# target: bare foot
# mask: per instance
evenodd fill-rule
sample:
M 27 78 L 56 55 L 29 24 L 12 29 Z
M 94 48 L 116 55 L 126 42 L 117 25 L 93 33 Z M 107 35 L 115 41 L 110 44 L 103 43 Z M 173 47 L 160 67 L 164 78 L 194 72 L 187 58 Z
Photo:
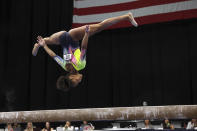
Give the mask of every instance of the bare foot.
M 127 14 L 129 15 L 129 19 L 132 25 L 136 27 L 138 26 L 138 25 L 134 18 L 132 13 L 130 12 Z
M 36 56 L 39 49 L 40 45 L 36 43 L 34 46 L 33 50 L 32 51 L 32 55 L 35 56 Z

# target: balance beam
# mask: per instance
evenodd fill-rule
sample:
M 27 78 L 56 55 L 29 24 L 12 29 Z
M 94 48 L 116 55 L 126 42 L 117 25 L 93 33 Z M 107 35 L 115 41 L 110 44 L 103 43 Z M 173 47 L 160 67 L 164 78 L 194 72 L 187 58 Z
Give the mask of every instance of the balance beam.
M 95 108 L 79 109 L 75 109 L 53 110 L 47 110 L 31 111 L 9 112 L 1 112 L 0 115 L 0 123 L 11 123 L 18 122 L 16 123 L 33 122 L 44 122 L 48 121 L 50 122 L 71 121 L 81 121 L 85 120 L 89 121 L 108 120 L 133 120 L 154 119 L 162 119 L 166 118 L 171 119 L 186 119 L 197 118 L 197 105 L 176 105 L 174 106 L 153 106 L 131 107 L 125 107 L 103 108 Z

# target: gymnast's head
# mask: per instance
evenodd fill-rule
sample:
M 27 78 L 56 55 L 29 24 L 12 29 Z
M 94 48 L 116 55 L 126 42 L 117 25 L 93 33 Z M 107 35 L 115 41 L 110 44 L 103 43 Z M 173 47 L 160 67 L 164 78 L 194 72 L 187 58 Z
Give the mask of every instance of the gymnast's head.
M 57 89 L 61 90 L 66 92 L 67 91 L 71 89 L 72 88 L 77 87 L 77 85 L 81 82 L 82 78 L 82 74 L 77 73 L 73 74 L 70 73 L 65 76 L 60 76 L 57 80 L 57 84 L 56 82 Z
M 67 64 L 66 67 L 66 68 L 69 73 L 65 76 L 60 76 L 57 81 L 56 86 L 57 84 L 57 89 L 64 91 L 67 91 L 73 87 L 77 87 L 77 85 L 81 82 L 83 75 L 77 72 L 71 64 Z

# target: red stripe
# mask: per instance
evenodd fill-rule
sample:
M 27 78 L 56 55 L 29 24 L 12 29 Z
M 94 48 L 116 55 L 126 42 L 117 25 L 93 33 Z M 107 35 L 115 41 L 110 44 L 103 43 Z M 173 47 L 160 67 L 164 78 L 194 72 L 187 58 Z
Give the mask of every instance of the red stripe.
M 74 15 L 84 15 L 97 14 L 108 13 L 121 11 L 134 9 L 146 7 L 151 6 L 166 4 L 178 2 L 187 1 L 189 0 L 152 0 L 147 2 L 146 0 L 139 0 L 139 1 L 123 3 L 122 4 L 118 4 L 103 6 L 94 7 L 84 8 L 74 8 Z
M 171 21 L 175 20 L 186 19 L 193 18 L 197 18 L 197 9 L 192 9 L 194 10 L 190 10 L 175 12 L 162 14 L 152 15 L 140 17 L 135 18 L 135 19 L 138 23 L 140 25 L 155 23 Z M 131 26 L 130 22 L 126 21 L 124 22 L 122 22 L 111 27 L 110 28 L 110 29 L 117 28 L 129 27 Z M 82 26 L 88 24 L 96 24 L 94 23 L 89 23 L 83 24 L 73 23 L 72 27 L 74 28 Z

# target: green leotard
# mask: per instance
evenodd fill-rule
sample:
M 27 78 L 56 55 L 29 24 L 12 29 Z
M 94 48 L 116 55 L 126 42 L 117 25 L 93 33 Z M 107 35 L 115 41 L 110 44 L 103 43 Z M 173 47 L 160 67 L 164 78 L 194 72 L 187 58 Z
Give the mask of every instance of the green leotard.
M 67 71 L 66 66 L 67 63 L 71 63 L 76 70 L 79 71 L 85 68 L 86 64 L 86 54 L 85 56 L 86 52 L 85 54 L 86 51 L 84 50 L 80 51 L 79 47 L 78 49 L 76 49 L 72 55 L 72 58 L 68 61 L 67 61 L 63 59 L 59 56 L 58 55 L 54 57 L 54 59 L 63 69 Z

